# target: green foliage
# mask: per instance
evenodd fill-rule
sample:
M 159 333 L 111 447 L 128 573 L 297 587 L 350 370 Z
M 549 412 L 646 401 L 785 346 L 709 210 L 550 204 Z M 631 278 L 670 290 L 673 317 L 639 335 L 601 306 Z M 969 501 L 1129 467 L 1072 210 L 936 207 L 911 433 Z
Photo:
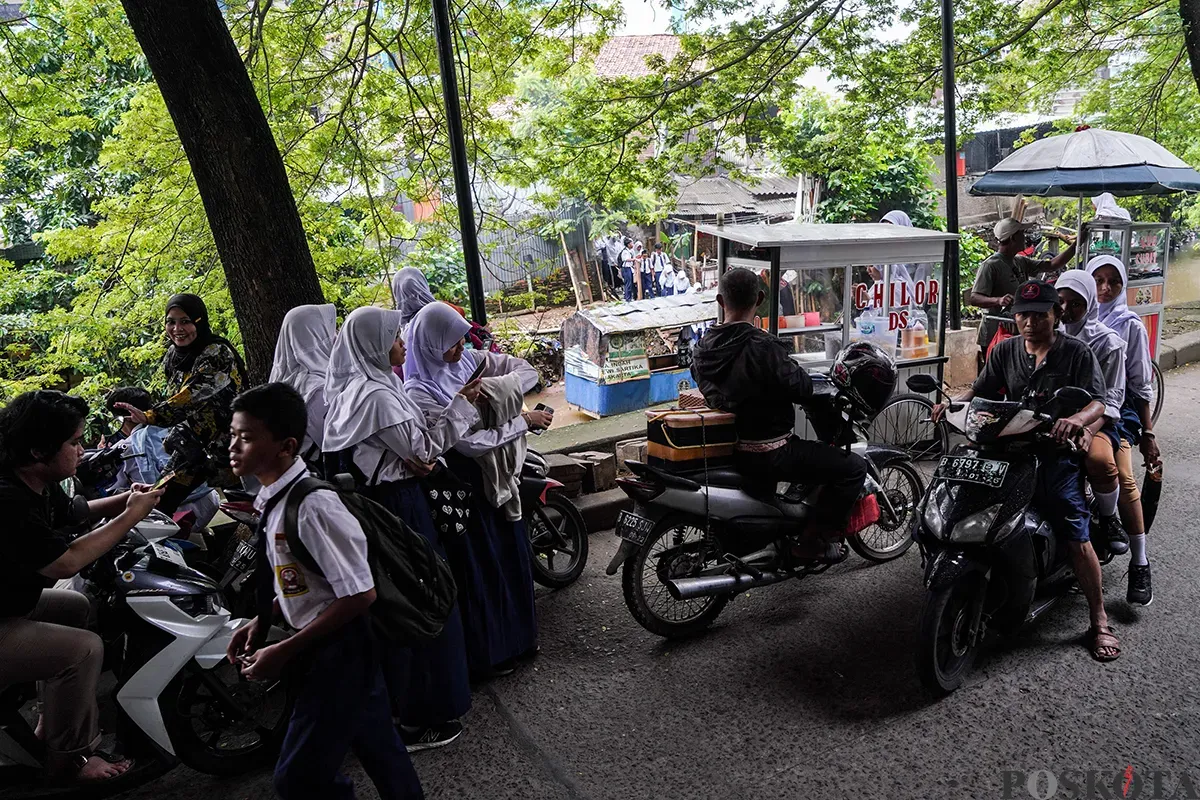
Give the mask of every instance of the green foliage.
M 976 309 L 966 304 L 965 299 L 973 286 L 980 266 L 993 252 L 984 239 L 970 232 L 962 232 L 959 241 L 959 270 L 961 295 L 964 299 L 962 303 L 962 311 L 964 315 L 973 315 L 977 313 Z
M 819 177 L 825 182 L 825 194 L 818 208 L 818 219 L 827 222 L 874 222 L 891 209 L 905 210 L 918 227 L 942 227 L 935 215 L 936 196 L 930 178 L 931 162 L 927 146 L 918 139 L 910 127 L 897 123 L 870 127 L 863 107 L 833 100 L 815 90 L 798 94 L 795 106 L 781 114 L 781 126 L 766 140 L 788 174 L 806 174 Z

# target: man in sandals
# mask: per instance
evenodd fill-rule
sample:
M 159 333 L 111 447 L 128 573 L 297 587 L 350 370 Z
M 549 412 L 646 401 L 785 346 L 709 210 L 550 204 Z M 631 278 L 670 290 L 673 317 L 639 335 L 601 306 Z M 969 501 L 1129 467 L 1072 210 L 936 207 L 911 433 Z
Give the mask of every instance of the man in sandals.
M 1041 281 L 1028 281 L 1019 287 L 1012 307 L 1020 335 L 995 346 L 976 382 L 955 402 L 965 402 L 976 396 L 992 399 L 1010 398 L 1019 399 L 1030 393 L 1042 401 L 1049 399 L 1058 389 L 1071 386 L 1085 390 L 1093 400 L 1078 413 L 1055 421 L 1052 433 L 1061 443 L 1077 439 L 1084 428 L 1100 419 L 1104 413 L 1105 386 L 1100 366 L 1090 348 L 1081 341 L 1057 332 L 1061 312 L 1055 287 Z M 1081 454 L 1052 450 L 1042 454 L 1033 503 L 1068 546 L 1076 578 L 1088 602 L 1090 614 L 1089 646 L 1094 659 L 1111 662 L 1121 654 L 1119 644 L 1109 625 L 1103 601 L 1101 568 L 1089 537 L 1090 514 L 1083 491 Z M 943 403 L 934 409 L 933 418 L 938 421 L 946 409 Z

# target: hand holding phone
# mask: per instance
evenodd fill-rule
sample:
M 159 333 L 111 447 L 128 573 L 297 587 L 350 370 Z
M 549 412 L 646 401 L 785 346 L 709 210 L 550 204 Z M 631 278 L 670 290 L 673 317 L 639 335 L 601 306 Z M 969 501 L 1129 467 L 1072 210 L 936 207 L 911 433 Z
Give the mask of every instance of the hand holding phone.
M 162 474 L 159 479 L 155 482 L 151 488 L 151 491 L 156 491 L 165 487 L 177 474 L 175 471 L 170 471 Z

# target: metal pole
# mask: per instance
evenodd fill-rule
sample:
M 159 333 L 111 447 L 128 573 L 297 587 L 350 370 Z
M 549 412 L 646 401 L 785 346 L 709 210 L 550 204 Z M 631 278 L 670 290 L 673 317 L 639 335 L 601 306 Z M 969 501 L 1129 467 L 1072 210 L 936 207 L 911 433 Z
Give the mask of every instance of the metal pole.
M 768 327 L 771 334 L 777 336 L 779 329 L 778 320 L 780 308 L 781 253 L 781 247 L 773 247 L 770 253 L 770 284 L 768 288 L 768 305 L 770 313 L 770 318 Z
M 958 234 L 957 156 L 954 61 L 954 31 L 953 0 L 941 0 L 944 128 L 945 171 L 946 200 L 945 204 L 947 231 Z M 943 273 L 948 290 L 949 323 L 951 330 L 961 329 L 961 296 L 958 242 L 954 241 L 947 247 Z
M 473 197 L 462 121 L 453 42 L 450 26 L 448 0 L 431 0 L 435 33 L 453 172 L 456 200 L 458 209 L 471 315 L 476 324 L 486 325 L 486 314 L 482 275 L 473 203 Z

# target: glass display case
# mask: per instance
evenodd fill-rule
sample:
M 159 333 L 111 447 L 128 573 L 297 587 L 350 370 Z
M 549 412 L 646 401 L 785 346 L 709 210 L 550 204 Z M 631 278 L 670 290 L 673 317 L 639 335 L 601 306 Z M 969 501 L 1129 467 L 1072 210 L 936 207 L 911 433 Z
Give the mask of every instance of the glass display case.
M 700 229 L 719 238 L 719 272 L 739 267 L 757 272 L 768 296 L 759 310 L 757 325 L 791 341 L 796 358 L 812 369 L 826 368 L 842 348 L 856 340 L 868 340 L 880 346 L 903 367 L 925 365 L 940 367 L 942 363 L 945 289 L 942 271 L 946 242 L 954 238 L 954 234 L 882 224 L 787 224 L 704 226 Z
M 1128 305 L 1141 316 L 1149 337 L 1152 358 L 1157 360 L 1170 248 L 1170 225 L 1166 223 L 1146 223 L 1111 221 L 1090 221 L 1083 225 L 1081 264 L 1086 265 L 1091 258 L 1101 255 L 1111 255 L 1121 260 L 1126 267 L 1128 278 L 1126 289 Z

